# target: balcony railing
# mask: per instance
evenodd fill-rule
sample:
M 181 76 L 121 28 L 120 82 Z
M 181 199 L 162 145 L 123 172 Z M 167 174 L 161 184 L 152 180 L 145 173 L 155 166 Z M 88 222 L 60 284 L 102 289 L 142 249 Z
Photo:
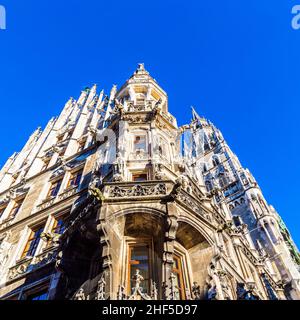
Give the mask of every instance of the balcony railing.
M 27 257 L 19 261 L 17 261 L 16 265 L 9 269 L 8 278 L 9 281 L 15 280 L 15 279 L 23 276 L 37 269 L 42 267 L 55 261 L 56 255 L 56 248 L 54 247 L 50 247 L 45 250 L 40 254 L 34 257 Z
M 105 198 L 117 198 L 148 197 L 166 196 L 172 189 L 172 183 L 161 182 L 153 181 L 147 181 L 143 182 L 138 182 L 116 183 L 109 183 L 105 186 L 104 193 Z
M 66 199 L 72 196 L 77 193 L 78 189 L 78 187 L 77 186 L 73 186 L 69 188 L 68 188 L 61 193 L 56 197 L 49 197 L 43 201 L 40 205 L 36 206 L 38 211 L 46 209 L 57 203 Z

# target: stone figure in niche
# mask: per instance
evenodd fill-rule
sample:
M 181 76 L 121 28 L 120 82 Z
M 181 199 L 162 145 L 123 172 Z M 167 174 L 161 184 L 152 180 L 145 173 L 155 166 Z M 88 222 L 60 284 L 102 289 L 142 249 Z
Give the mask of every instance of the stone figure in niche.
M 4 267 L 9 257 L 10 252 L 11 248 L 11 243 L 8 242 L 8 240 L 11 234 L 11 232 L 8 232 L 4 238 L 0 239 L 0 270 Z
M 221 272 L 218 273 L 220 281 L 220 283 L 223 295 L 225 300 L 231 300 L 232 298 L 230 291 L 230 288 L 227 280 L 226 273 L 221 271 Z

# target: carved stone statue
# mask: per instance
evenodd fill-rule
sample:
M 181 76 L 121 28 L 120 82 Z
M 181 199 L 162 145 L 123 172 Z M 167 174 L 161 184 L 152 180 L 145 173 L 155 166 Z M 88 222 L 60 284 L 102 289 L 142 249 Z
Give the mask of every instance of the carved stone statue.
M 162 102 L 163 102 L 161 98 L 157 101 L 157 102 L 154 107 L 154 110 L 158 113 L 160 113 L 162 110 Z
M 165 178 L 165 174 L 162 171 L 162 164 L 158 163 L 154 163 L 153 166 L 154 171 L 154 175 L 157 180 L 163 180 Z
M 84 291 L 84 289 L 82 288 L 76 293 L 74 301 L 75 300 L 89 300 L 89 296 L 86 297 Z
M 136 273 L 133 278 L 133 279 L 135 282 L 135 288 L 140 288 L 140 285 L 143 280 L 144 282 L 144 279 L 142 275 L 141 275 L 139 270 L 137 268 Z
M 176 182 L 171 192 L 167 197 L 168 199 L 166 200 L 170 201 L 174 201 L 177 198 L 180 193 L 182 189 L 182 184 L 180 180 L 178 179 L 174 182 Z
M 104 275 L 102 275 L 101 278 L 98 283 L 98 287 L 96 296 L 96 300 L 106 300 L 105 297 L 105 289 L 106 283 L 104 277 Z
M 143 292 L 143 288 L 141 286 L 142 281 L 144 281 L 144 279 L 142 275 L 140 273 L 140 269 L 139 271 L 137 268 L 136 273 L 132 278 L 135 284 L 132 290 L 132 295 L 127 299 L 130 300 L 151 300 L 151 297 L 147 294 Z
M 10 252 L 11 248 L 11 243 L 8 242 L 8 240 L 11 234 L 11 232 L 10 232 L 6 234 L 5 237 L 0 240 L 0 270 L 4 267 L 9 257 Z
M 60 239 L 61 235 L 59 234 L 47 232 L 43 232 L 41 235 L 41 239 L 48 243 L 49 244 L 54 246 L 58 246 L 60 242 Z
M 123 182 L 123 178 L 121 174 L 117 173 L 113 175 L 113 182 Z
M 227 272 L 219 271 L 218 273 L 220 281 L 220 283 L 224 299 L 227 300 L 232 300 L 232 297 L 230 292 L 230 288 L 227 280 L 226 273 Z
M 125 167 L 125 162 L 123 158 L 122 157 L 118 151 L 116 161 L 114 165 L 114 172 L 113 181 L 116 182 L 121 182 L 125 179 L 123 179 Z

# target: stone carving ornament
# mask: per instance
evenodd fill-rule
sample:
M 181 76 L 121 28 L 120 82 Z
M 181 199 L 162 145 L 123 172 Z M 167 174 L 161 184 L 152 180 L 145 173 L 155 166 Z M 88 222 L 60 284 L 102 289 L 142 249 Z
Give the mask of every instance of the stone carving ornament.
M 141 286 L 142 281 L 144 281 L 144 279 L 142 275 L 140 273 L 140 269 L 139 271 L 137 268 L 136 273 L 133 278 L 133 280 L 135 284 L 134 288 L 131 290 L 133 291 L 131 296 L 127 299 L 130 300 L 151 300 L 151 297 L 145 293 L 143 293 L 143 289 Z
M 133 197 L 144 196 L 161 195 L 165 195 L 166 193 L 166 188 L 165 184 L 158 184 L 154 186 L 149 186 L 135 185 L 132 187 L 123 187 L 115 186 L 110 188 L 109 192 L 109 196 L 114 198 L 117 197 Z
M 155 179 L 160 180 L 162 180 L 166 178 L 166 176 L 162 171 L 162 164 L 160 163 L 155 163 L 153 164 L 154 172 Z
M 85 293 L 83 288 L 81 288 L 76 294 L 74 300 L 89 300 L 89 296 L 86 297 Z
M 106 283 L 104 277 L 104 275 L 102 275 L 101 278 L 98 283 L 98 287 L 96 296 L 96 300 L 106 300 L 105 297 L 105 289 Z
M 169 300 L 180 300 L 180 296 L 178 286 L 176 284 L 176 275 L 173 273 L 171 273 L 170 278 L 170 293 Z

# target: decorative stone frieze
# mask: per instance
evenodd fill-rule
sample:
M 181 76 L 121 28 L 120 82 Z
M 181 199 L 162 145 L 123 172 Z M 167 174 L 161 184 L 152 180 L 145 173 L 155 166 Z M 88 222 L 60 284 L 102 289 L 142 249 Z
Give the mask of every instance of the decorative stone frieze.
M 53 263 L 55 262 L 56 256 L 56 250 L 53 248 L 49 248 L 51 249 L 46 250 L 40 254 L 35 257 L 28 257 L 20 261 L 13 267 L 9 269 L 8 278 L 8 280 L 12 281 L 16 278 L 23 276 L 30 272 L 34 272 L 37 269 L 43 267 L 48 264 Z
M 110 186 L 108 190 L 108 193 L 109 197 L 114 198 L 123 198 L 123 197 L 127 198 L 134 197 L 155 196 L 159 196 L 166 195 L 167 189 L 166 190 L 166 185 L 163 183 L 159 183 L 157 184 L 143 185 L 123 186 Z

